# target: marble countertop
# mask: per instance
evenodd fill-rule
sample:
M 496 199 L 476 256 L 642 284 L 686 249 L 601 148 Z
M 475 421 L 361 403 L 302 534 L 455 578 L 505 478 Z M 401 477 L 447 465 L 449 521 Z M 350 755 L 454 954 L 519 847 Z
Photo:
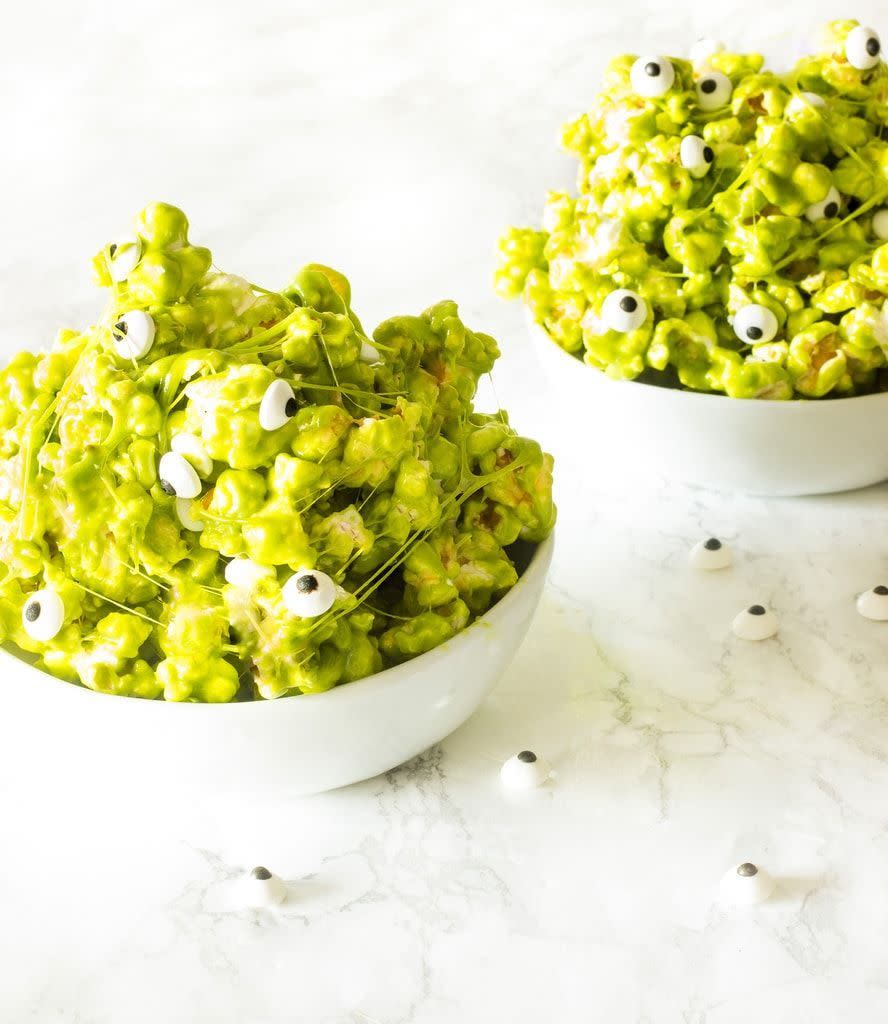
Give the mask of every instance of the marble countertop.
M 773 500 L 715 495 L 662 480 L 632 481 L 596 452 L 596 438 L 567 441 L 525 337 L 520 309 L 496 301 L 488 288 L 496 236 L 508 222 L 534 222 L 546 187 L 571 184 L 572 164 L 556 149 L 557 127 L 589 98 L 606 57 L 617 49 L 681 52 L 702 32 L 779 52 L 831 12 L 822 3 L 723 3 L 658 5 L 464 3 L 182 4 L 160 0 L 149 8 L 21 5 L 7 19 L 0 75 L 0 194 L 6 196 L 0 240 L 0 343 L 4 352 L 48 342 L 56 326 L 88 322 L 99 304 L 88 278 L 88 258 L 151 197 L 183 204 L 220 265 L 273 285 L 309 259 L 340 265 L 353 277 L 356 306 L 367 323 L 453 295 L 468 320 L 504 343 L 494 391 L 521 429 L 541 436 L 559 455 L 560 539 L 545 601 L 510 672 L 468 725 L 412 764 L 347 790 L 291 801 L 209 794 L 197 802 L 167 792 L 134 799 L 124 778 L 79 778 L 76 765 L 3 766 L 0 783 L 0 1020 L 24 1024 L 283 1024 L 446 1024 L 481 1021 L 635 1024 L 827 1024 L 883 1020 L 888 1012 L 886 861 L 888 857 L 888 628 L 857 616 L 854 595 L 888 577 L 884 532 L 888 487 L 819 499 Z M 224 912 L 218 895 L 232 877 L 263 862 L 290 882 L 290 899 L 278 912 Z M 774 900 L 758 908 L 728 911 L 715 903 L 720 874 L 741 859 L 763 863 L 779 880 Z M 526 746 L 545 754 L 557 773 L 549 785 L 518 802 L 504 800 L 497 776 L 502 760 Z M 763 644 L 742 643 L 729 633 L 735 611 L 758 600 L 776 609 L 781 633 Z M 715 533 L 736 549 L 734 569 L 705 575 L 687 567 L 689 546 Z M 858 2 L 852 14 L 888 31 L 876 3 Z

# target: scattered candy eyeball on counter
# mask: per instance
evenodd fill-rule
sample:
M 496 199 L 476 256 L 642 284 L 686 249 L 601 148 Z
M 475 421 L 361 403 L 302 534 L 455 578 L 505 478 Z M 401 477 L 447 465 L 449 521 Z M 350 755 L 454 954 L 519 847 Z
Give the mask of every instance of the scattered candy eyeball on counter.
M 532 751 L 528 750 L 523 750 L 509 759 L 501 766 L 500 777 L 503 785 L 512 790 L 526 790 L 542 786 L 549 778 L 551 774 L 551 769 L 545 761 Z
M 726 105 L 731 99 L 733 88 L 731 81 L 726 75 L 716 71 L 707 71 L 697 82 L 695 86 L 698 104 L 704 111 L 710 111 Z
M 117 283 L 125 281 L 138 264 L 141 258 L 141 241 L 134 237 L 120 240 L 109 247 L 109 273 L 112 281 Z
M 733 561 L 732 550 L 716 537 L 711 537 L 703 541 L 698 542 L 691 550 L 689 557 L 692 567 L 706 571 L 720 570 L 731 566 Z
M 241 881 L 241 892 L 243 904 L 248 907 L 256 909 L 266 908 L 278 905 L 285 900 L 287 893 L 286 887 L 283 881 L 264 866 L 256 866 Z
M 49 642 L 59 633 L 64 623 L 64 605 L 58 594 L 53 589 L 45 588 L 33 593 L 25 602 L 22 612 L 22 622 L 24 630 L 32 639 L 42 642 Z
M 694 66 L 705 67 L 709 65 L 712 57 L 716 54 L 724 51 L 725 47 L 723 43 L 712 38 L 704 37 L 700 37 L 691 47 L 689 53 L 689 59 Z
M 381 361 L 380 353 L 374 345 L 366 341 L 362 341 L 359 356 L 360 361 L 370 364 L 375 364 Z
M 845 55 L 848 63 L 858 70 L 866 71 L 873 69 L 881 60 L 881 45 L 878 33 L 866 26 L 858 25 L 849 32 L 845 40 Z
M 112 327 L 112 336 L 114 349 L 121 358 L 138 360 L 144 357 L 149 352 L 153 345 L 155 336 L 155 324 L 153 319 L 147 312 L 140 310 L 132 310 L 122 315 Z
M 698 178 L 704 176 L 710 169 L 714 160 L 714 151 L 700 136 L 690 135 L 683 138 L 680 145 L 680 159 L 682 166 L 689 170 L 693 177 Z
M 733 318 L 732 324 L 735 334 L 741 341 L 751 344 L 756 344 L 770 342 L 776 335 L 779 328 L 779 324 L 776 315 L 768 307 L 757 304 L 749 304 L 739 309 Z
M 888 621 L 888 587 L 881 584 L 857 596 L 856 604 L 857 610 L 861 616 L 874 621 Z
M 766 870 L 749 862 L 745 862 L 729 870 L 722 878 L 719 890 L 721 903 L 732 905 L 755 905 L 767 901 L 773 893 L 775 886 L 774 880 Z
M 877 238 L 881 240 L 888 240 L 888 208 L 884 208 L 877 211 L 874 215 L 872 221 L 872 229 Z
M 841 195 L 835 187 L 831 187 L 827 195 L 822 201 L 810 205 L 807 209 L 805 215 L 810 222 L 816 222 L 825 219 L 831 219 L 836 217 L 840 211 L 841 201 Z
M 273 567 L 260 565 L 251 559 L 244 557 L 234 557 L 224 568 L 224 578 L 227 583 L 237 588 L 252 589 L 261 579 L 273 577 L 275 573 Z
M 607 296 L 602 305 L 601 319 L 608 329 L 623 333 L 627 333 L 638 329 L 644 322 L 647 316 L 647 305 L 644 299 L 636 293 L 627 289 L 617 289 Z
M 647 98 L 655 98 L 665 95 L 672 87 L 675 77 L 675 72 L 672 64 L 667 58 L 656 55 L 640 56 L 633 64 L 630 71 L 630 80 L 633 88 L 638 95 Z
M 263 430 L 274 431 L 285 425 L 296 414 L 298 406 L 292 387 L 285 380 L 275 380 L 267 388 L 260 403 L 259 414 L 259 423 Z
M 182 525 L 188 530 L 194 532 L 202 532 L 206 524 L 200 519 L 196 518 L 192 513 L 191 508 L 192 499 L 177 497 L 175 501 L 175 508 L 177 516 Z
M 167 494 L 181 498 L 191 499 L 197 497 L 201 492 L 201 481 L 196 471 L 187 459 L 177 452 L 169 451 L 161 456 L 158 469 L 158 476 L 161 489 Z
M 292 614 L 305 618 L 317 617 L 327 612 L 335 602 L 337 594 L 336 584 L 328 575 L 318 570 L 300 570 L 288 579 L 282 589 L 282 597 L 285 605 Z
M 754 641 L 759 641 L 767 639 L 775 635 L 778 630 L 778 622 L 776 616 L 762 604 L 753 604 L 739 613 L 733 620 L 732 627 L 733 632 L 739 639 Z

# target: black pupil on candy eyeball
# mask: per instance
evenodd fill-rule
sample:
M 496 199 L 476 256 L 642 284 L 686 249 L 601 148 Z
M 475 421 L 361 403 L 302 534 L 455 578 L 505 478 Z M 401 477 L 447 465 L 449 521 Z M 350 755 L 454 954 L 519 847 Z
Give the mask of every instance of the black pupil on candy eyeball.
M 128 325 L 123 321 L 118 321 L 114 326 L 114 331 L 116 335 L 122 336 L 126 336 L 128 331 Z
M 258 866 L 252 869 L 251 874 L 254 879 L 261 880 L 267 880 L 271 878 L 271 872 L 266 868 L 262 866 Z
M 168 481 L 164 480 L 160 480 L 160 487 L 166 494 L 171 496 L 175 494 L 175 487 Z
M 744 877 L 752 877 L 758 873 L 757 867 L 751 863 L 747 862 L 738 866 L 737 870 L 737 874 Z
M 113 259 L 116 253 L 117 249 L 116 243 L 112 243 L 109 247 L 109 256 Z
M 638 304 L 636 299 L 630 296 L 624 296 L 620 301 L 620 308 L 627 313 L 633 313 L 637 308 Z
M 708 550 L 712 551 L 719 550 L 722 546 L 721 542 L 716 538 L 709 538 L 705 543 L 704 547 Z
M 705 146 L 702 153 L 704 160 L 708 163 L 712 163 L 714 159 L 714 152 L 711 147 Z
M 838 212 L 838 205 L 835 201 L 828 203 L 824 209 L 824 213 L 826 218 L 830 218 L 835 217 Z
M 709 78 L 702 81 L 700 87 L 702 92 L 706 94 L 711 94 L 716 90 L 717 84 L 714 79 Z
M 888 587 L 883 585 L 879 585 L 874 588 L 874 593 L 879 596 L 884 596 L 888 595 Z
M 761 339 L 763 335 L 762 329 L 758 327 L 752 326 L 747 329 L 747 335 L 751 340 L 755 341 Z
M 537 759 L 536 755 L 532 751 L 524 750 L 517 755 L 519 761 L 526 763 L 534 763 Z
M 871 56 L 875 56 L 879 54 L 880 50 L 880 41 L 874 37 L 867 38 L 866 47 L 867 53 Z
M 297 578 L 296 585 L 297 590 L 301 593 L 310 594 L 317 590 L 319 585 L 316 577 L 311 574 L 306 574 Z
M 37 620 L 41 612 L 41 607 L 39 601 L 34 601 L 27 606 L 25 610 L 25 619 L 29 622 L 33 622 Z
M 297 404 L 296 399 L 291 397 L 287 400 L 284 411 L 288 417 L 293 417 L 297 411 Z
M 765 608 L 760 605 L 754 605 L 750 606 L 748 610 L 749 614 L 756 616 L 760 616 L 765 614 Z
M 645 71 L 648 76 L 655 77 L 659 76 L 661 70 L 659 65 L 655 62 L 648 62 L 645 66 Z

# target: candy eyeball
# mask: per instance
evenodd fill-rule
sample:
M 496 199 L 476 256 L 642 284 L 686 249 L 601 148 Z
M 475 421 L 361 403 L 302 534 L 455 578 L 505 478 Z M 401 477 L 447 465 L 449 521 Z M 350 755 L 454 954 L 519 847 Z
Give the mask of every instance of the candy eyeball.
M 267 908 L 282 903 L 286 898 L 287 890 L 283 881 L 264 866 L 255 866 L 241 881 L 242 903 L 248 907 L 255 909 Z
M 857 599 L 856 606 L 859 614 L 868 619 L 875 621 L 888 621 L 888 586 L 879 585 L 861 594 Z
M 659 56 L 642 56 L 635 61 L 630 71 L 630 80 L 632 87 L 637 94 L 643 97 L 652 98 L 660 97 L 669 91 L 674 83 L 675 73 L 672 63 L 666 58 Z
M 835 187 L 830 187 L 828 194 L 822 201 L 813 204 L 808 207 L 805 214 L 806 218 L 811 222 L 815 222 L 825 219 L 831 219 L 837 216 L 840 210 L 841 202 L 841 196 Z
M 872 228 L 875 235 L 879 240 L 888 240 L 888 208 L 884 208 L 877 211 L 874 215 L 872 221 Z
M 775 615 L 761 604 L 754 604 L 740 612 L 733 621 L 732 630 L 737 637 L 744 640 L 757 641 L 768 639 L 776 634 L 778 630 L 778 623 Z
M 706 111 L 714 110 L 727 104 L 731 99 L 733 88 L 731 81 L 726 75 L 716 71 L 708 71 L 696 82 L 695 89 L 699 106 Z
M 366 341 L 363 341 L 359 355 L 359 360 L 364 363 L 375 364 L 381 362 L 380 354 L 375 346 Z
M 153 319 L 147 312 L 140 310 L 133 310 L 122 315 L 112 327 L 112 338 L 115 351 L 121 358 L 136 360 L 143 358 L 153 346 L 155 335 L 155 324 Z
M 138 264 L 141 258 L 141 241 L 137 238 L 127 238 L 111 244 L 108 251 L 109 261 L 109 271 L 112 281 L 119 282 L 125 281 Z
M 881 61 L 881 45 L 878 33 L 866 26 L 857 26 L 848 33 L 845 42 L 845 55 L 847 60 L 854 68 L 864 71 L 872 69 Z
M 713 571 L 723 569 L 731 566 L 733 560 L 731 550 L 722 541 L 715 537 L 711 537 L 703 541 L 698 542 L 691 550 L 689 557 L 692 567 L 706 571 Z
M 682 139 L 679 152 L 681 165 L 689 170 L 692 176 L 696 178 L 703 177 L 709 170 L 714 160 L 714 150 L 698 135 L 689 135 Z
M 205 523 L 193 515 L 191 509 L 192 499 L 177 497 L 175 501 L 175 508 L 178 519 L 184 528 L 192 532 L 201 532 L 205 527 Z
M 716 54 L 724 51 L 725 48 L 723 43 L 717 40 L 705 37 L 701 37 L 691 47 L 689 53 L 689 60 L 696 66 L 704 67 L 709 65 L 711 58 Z
M 604 301 L 602 307 L 601 318 L 607 328 L 622 333 L 626 333 L 636 330 L 644 323 L 647 316 L 647 305 L 644 299 L 635 292 L 627 289 L 617 289 L 609 294 Z
M 719 892 L 721 902 L 730 905 L 753 905 L 765 902 L 773 893 L 775 887 L 773 879 L 766 870 L 750 862 L 744 862 L 726 872 L 721 881 Z
M 502 766 L 500 775 L 503 785 L 510 789 L 517 790 L 526 790 L 539 787 L 549 779 L 551 772 L 549 765 L 533 751 L 523 750 L 506 761 Z
M 296 414 L 298 406 L 292 387 L 284 380 L 275 380 L 268 386 L 261 400 L 259 411 L 259 420 L 261 428 L 267 431 L 274 431 L 285 425 Z
M 288 579 L 282 589 L 282 598 L 287 609 L 294 615 L 304 618 L 317 617 L 327 612 L 335 602 L 337 594 L 336 584 L 328 575 L 317 570 L 300 570 Z
M 158 476 L 161 489 L 167 494 L 178 498 L 189 499 L 197 497 L 201 492 L 201 481 L 193 466 L 179 453 L 171 451 L 164 453 L 161 457 L 158 468 Z
M 30 638 L 41 642 L 48 642 L 58 634 L 64 623 L 64 605 L 58 594 L 53 589 L 45 588 L 33 593 L 25 602 L 22 612 L 22 626 Z
M 733 318 L 732 326 L 736 335 L 741 341 L 752 344 L 766 343 L 771 341 L 776 336 L 779 326 L 776 315 L 767 307 L 757 304 L 750 304 L 739 309 Z
M 235 557 L 225 566 L 224 577 L 227 583 L 239 589 L 252 590 L 261 579 L 270 577 L 274 575 L 274 569 L 269 566 L 263 566 L 246 557 Z

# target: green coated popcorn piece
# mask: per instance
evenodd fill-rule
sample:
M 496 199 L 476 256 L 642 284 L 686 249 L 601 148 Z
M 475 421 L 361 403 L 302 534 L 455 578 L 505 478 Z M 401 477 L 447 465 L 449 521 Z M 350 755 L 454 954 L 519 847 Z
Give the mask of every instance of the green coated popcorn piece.
M 549 193 L 539 228 L 511 227 L 501 241 L 494 286 L 502 296 L 521 297 L 531 318 L 564 350 L 615 379 L 658 379 L 665 385 L 746 398 L 781 399 L 861 394 L 887 386 L 880 315 L 888 293 L 888 248 L 876 229 L 874 214 L 888 203 L 888 75 L 878 34 L 851 19 L 828 24 L 818 50 L 784 74 L 766 69 L 761 55 L 717 51 L 695 66 L 674 57 L 617 56 L 607 67 L 599 96 L 563 130 L 563 146 L 579 160 L 576 194 Z M 735 334 L 731 320 L 741 305 L 752 302 L 772 310 L 780 328 L 770 350 Z M 621 323 L 606 315 L 608 301 L 629 289 L 646 311 L 643 319 Z

